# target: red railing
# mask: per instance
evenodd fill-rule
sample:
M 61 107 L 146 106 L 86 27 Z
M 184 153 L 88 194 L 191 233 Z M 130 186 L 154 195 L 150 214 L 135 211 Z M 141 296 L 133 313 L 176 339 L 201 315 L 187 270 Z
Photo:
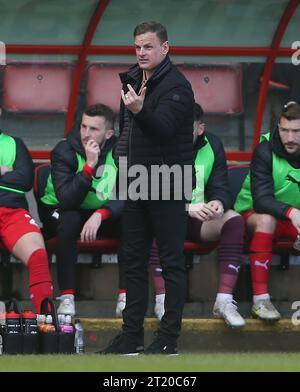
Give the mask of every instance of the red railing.
M 218 57 L 223 56 L 247 56 L 251 57 L 264 56 L 270 56 L 273 52 L 272 48 L 258 47 L 220 47 L 216 46 L 210 47 L 186 46 L 172 46 L 170 49 L 170 55 L 187 56 L 200 56 L 209 55 Z M 58 54 L 80 55 L 82 49 L 81 45 L 13 45 L 8 44 L 6 47 L 6 54 L 45 54 L 47 55 Z M 135 55 L 134 46 L 102 45 L 92 45 L 85 49 L 88 55 Z M 277 54 L 278 57 L 289 57 L 296 51 L 290 48 L 279 48 Z

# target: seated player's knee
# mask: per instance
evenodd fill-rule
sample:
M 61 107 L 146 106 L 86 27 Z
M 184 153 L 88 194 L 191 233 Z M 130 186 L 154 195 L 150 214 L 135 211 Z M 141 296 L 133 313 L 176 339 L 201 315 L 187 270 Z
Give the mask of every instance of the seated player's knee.
M 267 214 L 257 214 L 255 231 L 269 232 L 272 233 L 275 229 L 277 220 L 272 216 Z

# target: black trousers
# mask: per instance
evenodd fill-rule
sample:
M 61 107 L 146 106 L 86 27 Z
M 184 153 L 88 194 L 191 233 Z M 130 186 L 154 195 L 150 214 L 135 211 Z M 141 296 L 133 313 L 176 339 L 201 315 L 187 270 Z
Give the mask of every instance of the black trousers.
M 166 293 L 165 302 L 165 313 L 162 319 L 158 333 L 171 341 L 176 341 L 180 333 L 183 308 L 186 294 L 186 276 L 184 262 L 184 243 L 186 234 L 187 214 L 185 207 L 185 201 L 126 201 L 122 222 L 122 228 L 121 245 L 119 251 L 119 262 L 126 275 L 126 307 L 123 313 L 123 332 L 131 338 L 141 342 L 143 338 L 143 324 L 148 302 L 148 270 L 150 250 L 154 236 L 156 238 L 160 259 L 162 263 L 162 272 L 165 282 Z
M 57 239 L 56 254 L 58 286 L 60 290 L 75 289 L 76 281 L 76 266 L 78 254 L 76 243 L 78 239 L 83 226 L 88 219 L 94 212 L 94 210 L 59 210 L 59 219 L 54 219 L 52 216 L 53 209 L 42 206 L 39 210 L 40 218 L 44 225 L 43 232 L 46 240 L 56 235 Z M 110 220 L 102 222 L 99 230 L 97 234 L 97 238 L 119 238 L 120 234 L 120 221 L 113 222 Z

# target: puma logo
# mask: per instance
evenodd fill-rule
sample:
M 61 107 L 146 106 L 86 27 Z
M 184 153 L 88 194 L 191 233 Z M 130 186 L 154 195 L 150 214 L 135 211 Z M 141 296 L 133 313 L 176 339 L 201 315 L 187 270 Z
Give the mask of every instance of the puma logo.
M 240 266 L 236 266 L 232 264 L 230 264 L 229 263 L 228 268 L 234 269 L 238 274 L 239 272 Z
M 287 175 L 285 179 L 293 183 L 297 184 L 299 189 L 300 189 L 300 181 L 298 181 L 290 175 Z
M 267 271 L 268 269 L 268 265 L 266 264 L 268 264 L 270 260 L 269 259 L 264 262 L 261 262 L 257 260 L 255 261 L 254 265 L 257 266 L 265 268 Z
M 32 225 L 34 225 L 38 227 L 39 227 L 37 223 L 35 221 L 30 215 L 26 214 L 24 214 L 25 217 L 29 219 L 29 223 Z

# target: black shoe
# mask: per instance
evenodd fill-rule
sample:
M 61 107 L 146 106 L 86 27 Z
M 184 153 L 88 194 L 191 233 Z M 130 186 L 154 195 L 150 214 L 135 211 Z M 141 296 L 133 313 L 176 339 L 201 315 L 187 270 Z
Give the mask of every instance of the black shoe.
M 141 344 L 137 344 L 137 342 L 127 336 L 126 336 L 122 333 L 120 333 L 114 338 L 106 349 L 96 352 L 99 354 L 113 354 L 134 355 L 138 355 L 144 351 L 144 346 Z
M 158 336 L 148 347 L 145 351 L 144 354 L 157 354 L 174 355 L 178 355 L 178 353 L 176 343 L 173 343 L 161 336 Z

